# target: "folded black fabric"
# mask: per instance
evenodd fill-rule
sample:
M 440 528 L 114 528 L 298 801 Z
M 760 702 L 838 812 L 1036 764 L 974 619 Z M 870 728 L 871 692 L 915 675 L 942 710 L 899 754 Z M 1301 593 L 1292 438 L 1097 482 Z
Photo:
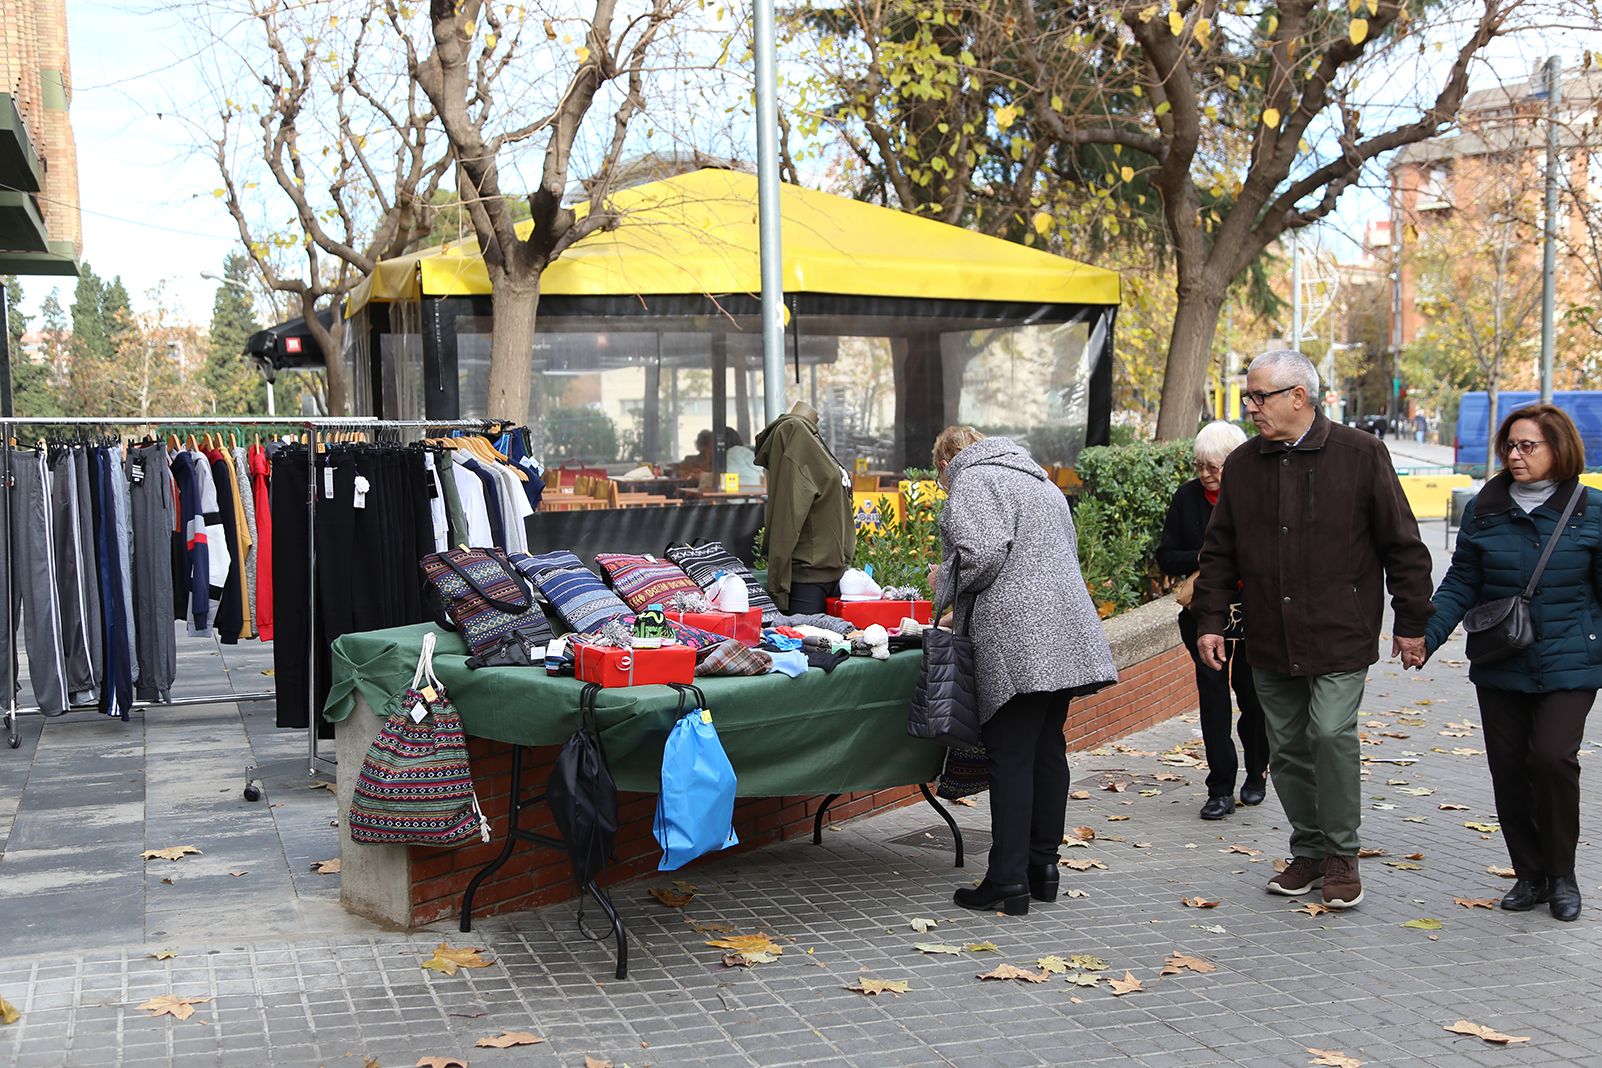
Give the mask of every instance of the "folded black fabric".
M 815 667 L 820 668 L 826 672 L 830 672 L 841 663 L 849 659 L 849 654 L 844 651 L 832 652 L 823 648 L 814 647 L 804 649 L 809 667 Z

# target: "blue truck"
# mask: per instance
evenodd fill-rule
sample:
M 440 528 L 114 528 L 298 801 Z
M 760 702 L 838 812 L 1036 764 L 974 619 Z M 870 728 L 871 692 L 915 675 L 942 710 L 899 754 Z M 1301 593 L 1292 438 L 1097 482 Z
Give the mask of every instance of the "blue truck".
M 1485 476 L 1488 444 L 1491 436 L 1488 394 L 1483 391 L 1464 392 L 1459 406 L 1454 443 L 1454 471 L 1480 477 Z M 1552 401 L 1574 420 L 1585 446 L 1587 469 L 1602 468 L 1602 391 L 1556 391 Z M 1539 401 L 1539 393 L 1529 391 L 1503 391 L 1498 394 L 1497 414 L 1499 424 L 1513 409 Z

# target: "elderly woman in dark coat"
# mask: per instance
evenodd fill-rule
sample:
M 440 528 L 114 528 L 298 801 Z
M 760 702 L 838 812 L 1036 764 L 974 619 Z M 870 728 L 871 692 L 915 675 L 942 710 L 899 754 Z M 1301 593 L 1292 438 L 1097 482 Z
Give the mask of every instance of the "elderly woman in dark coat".
M 1058 852 L 1063 831 L 1069 779 L 1063 730 L 1070 697 L 1090 693 L 1117 681 L 1106 638 L 1079 568 L 1075 527 L 1065 498 L 1025 449 L 1007 438 L 986 438 L 971 427 L 943 430 L 934 447 L 934 465 L 949 494 L 940 521 L 943 560 L 933 582 L 946 598 L 955 590 L 956 618 L 962 619 L 970 604 L 983 741 L 990 763 L 992 840 L 987 874 L 979 886 L 956 890 L 955 903 L 973 909 L 1027 914 L 1030 900 L 1054 901 L 1058 886 Z
M 1232 688 L 1240 711 L 1238 727 L 1246 772 L 1240 791 L 1241 804 L 1256 805 L 1265 800 L 1268 745 L 1264 715 L 1243 646 L 1244 631 L 1235 605 L 1226 644 L 1226 665 L 1220 669 L 1203 664 L 1197 649 L 1197 621 L 1187 607 L 1181 607 L 1178 619 L 1179 632 L 1194 661 L 1200 723 L 1209 773 L 1206 780 L 1208 796 L 1199 814 L 1203 820 L 1219 820 L 1235 811 L 1234 792 L 1240 765 L 1231 732 Z M 1223 462 L 1246 438 L 1245 432 L 1231 422 L 1215 421 L 1199 431 L 1194 444 L 1194 468 L 1198 477 L 1183 484 L 1173 496 L 1155 556 L 1158 566 L 1167 576 L 1187 576 L 1195 573 L 1208 522 L 1222 486 Z
M 1505 470 L 1489 479 L 1465 510 L 1450 568 L 1432 599 L 1436 609 L 1426 627 L 1426 651 L 1432 655 L 1473 606 L 1522 594 L 1550 538 L 1558 538 L 1528 606 L 1535 642 L 1509 658 L 1487 663 L 1475 660 L 1471 643 L 1469 677 L 1476 687 L 1498 818 L 1517 880 L 1500 904 L 1503 909 L 1524 912 L 1543 902 L 1557 920 L 1576 921 L 1582 909 L 1574 865 L 1579 834 L 1580 766 L 1578 755 L 1588 714 L 1602 685 L 1602 493 L 1578 483 L 1585 464 L 1584 444 L 1570 416 L 1552 404 L 1535 404 L 1512 411 L 1498 430 L 1494 444 Z M 1576 506 L 1560 532 L 1557 523 L 1572 498 Z

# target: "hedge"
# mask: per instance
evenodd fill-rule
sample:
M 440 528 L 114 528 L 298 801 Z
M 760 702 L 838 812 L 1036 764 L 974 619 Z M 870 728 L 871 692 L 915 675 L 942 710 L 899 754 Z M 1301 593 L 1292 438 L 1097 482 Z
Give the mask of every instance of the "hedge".
M 1193 475 L 1193 442 L 1184 441 L 1089 447 L 1080 452 L 1075 467 L 1083 483 L 1075 509 L 1081 566 L 1090 591 L 1104 617 L 1154 599 L 1166 587 L 1153 559 L 1173 493 Z

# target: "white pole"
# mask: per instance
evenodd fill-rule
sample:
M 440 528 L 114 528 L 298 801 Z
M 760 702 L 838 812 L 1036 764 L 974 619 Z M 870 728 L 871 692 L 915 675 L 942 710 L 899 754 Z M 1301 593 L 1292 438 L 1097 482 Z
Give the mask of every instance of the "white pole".
M 1560 60 L 1555 55 L 1546 62 L 1547 102 L 1547 154 L 1545 200 L 1545 217 L 1541 341 L 1541 401 L 1552 401 L 1555 316 L 1555 247 L 1558 205 L 1559 154 L 1557 114 L 1560 92 Z
M 759 211 L 759 232 L 765 421 L 771 421 L 785 410 L 785 384 L 781 215 L 777 142 L 778 131 L 773 0 L 755 0 L 754 25 Z
M 1292 324 L 1290 346 L 1292 350 L 1300 352 L 1302 333 L 1302 299 L 1300 249 L 1299 234 L 1292 232 Z

